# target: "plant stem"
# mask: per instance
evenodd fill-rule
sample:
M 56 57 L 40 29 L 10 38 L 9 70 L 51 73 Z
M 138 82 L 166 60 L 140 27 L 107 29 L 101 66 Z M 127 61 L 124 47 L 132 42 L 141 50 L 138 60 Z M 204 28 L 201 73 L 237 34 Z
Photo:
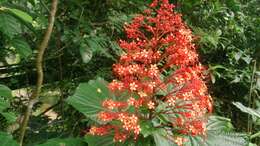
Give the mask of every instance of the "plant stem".
M 248 100 L 249 104 L 248 107 L 251 108 L 252 106 L 252 96 L 255 77 L 256 67 L 256 62 L 257 61 L 253 60 L 254 63 L 253 70 L 251 78 L 250 90 L 249 95 L 249 102 Z M 248 114 L 248 126 L 247 124 L 248 132 L 251 133 L 252 131 L 252 124 L 253 124 L 251 119 L 251 115 Z
M 58 0 L 52 0 L 51 9 L 49 16 L 49 23 L 46 31 L 44 35 L 43 39 L 38 48 L 38 53 L 36 59 L 37 78 L 37 81 L 36 88 L 33 92 L 29 99 L 29 104 L 28 102 L 27 108 L 25 112 L 24 117 L 21 124 L 19 141 L 20 145 L 21 146 L 23 146 L 24 137 L 26 132 L 26 130 L 31 113 L 34 105 L 38 100 L 39 95 L 41 91 L 42 86 L 44 77 L 43 70 L 43 66 L 42 64 L 43 60 L 43 56 L 46 49 L 48 45 L 54 25 L 56 11 L 57 11 Z

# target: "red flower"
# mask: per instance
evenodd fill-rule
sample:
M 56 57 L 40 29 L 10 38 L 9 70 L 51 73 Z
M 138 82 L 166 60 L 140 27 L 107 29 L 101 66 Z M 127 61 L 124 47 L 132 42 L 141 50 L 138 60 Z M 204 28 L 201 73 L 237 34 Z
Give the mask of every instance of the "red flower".
M 169 116 L 169 123 L 174 127 L 179 129 L 179 134 L 192 135 L 205 135 L 206 114 L 212 111 L 211 99 L 205 81 L 206 77 L 205 72 L 206 68 L 200 64 L 195 46 L 193 42 L 194 37 L 191 31 L 181 19 L 181 15 L 173 11 L 175 6 L 169 3 L 168 0 L 154 0 L 150 6 L 150 9 L 146 10 L 143 15 L 137 15 L 130 24 L 125 24 L 125 30 L 128 40 L 119 40 L 119 46 L 126 52 L 120 56 L 119 62 L 113 65 L 113 71 L 117 79 L 113 80 L 108 86 L 110 90 L 118 96 L 117 101 L 110 99 L 103 101 L 102 104 L 106 111 L 103 111 L 98 114 L 99 119 L 108 123 L 104 126 L 91 128 L 90 133 L 96 135 L 101 135 L 108 134 L 108 131 L 114 131 L 114 141 L 122 142 L 133 135 L 136 139 L 140 133 L 140 119 L 154 120 L 151 118 L 156 118 L 155 110 L 157 106 L 163 103 L 167 105 L 166 109 L 162 109 L 162 113 Z M 186 140 L 181 137 L 177 137 L 174 141 L 181 146 Z M 149 112 L 145 114 L 141 112 L 141 108 L 147 108 Z M 111 121 L 116 121 L 117 126 L 113 125 Z

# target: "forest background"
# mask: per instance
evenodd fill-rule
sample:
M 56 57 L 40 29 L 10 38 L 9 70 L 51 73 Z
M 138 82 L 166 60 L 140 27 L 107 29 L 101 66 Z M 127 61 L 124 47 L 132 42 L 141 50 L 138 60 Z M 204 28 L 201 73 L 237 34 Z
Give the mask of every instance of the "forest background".
M 146 9 L 151 1 L 131 0 L 59 0 L 53 31 L 43 58 L 43 65 L 44 79 L 41 93 L 38 101 L 34 104 L 24 140 L 27 146 L 60 141 L 64 140 L 68 143 L 83 143 L 79 137 L 89 125 L 89 119 L 66 102 L 67 98 L 73 94 L 80 83 L 101 77 L 108 81 L 113 80 L 112 64 L 116 62 L 122 51 L 117 44 L 118 38 L 124 38 L 123 28 L 124 22 L 130 22 L 132 17 Z M 260 144 L 259 136 L 260 114 L 260 42 L 260 0 L 213 0 L 209 1 L 201 0 L 170 0 L 177 6 L 175 10 L 182 14 L 184 20 L 198 38 L 197 43 L 203 64 L 209 67 L 211 80 L 210 91 L 214 101 L 214 115 L 230 118 L 235 131 L 248 134 L 252 145 Z M 51 10 L 51 1 L 41 0 L 0 0 L 0 103 L 0 143 L 16 143 L 10 140 L 11 136 L 18 141 L 20 136 L 19 129 L 30 99 L 31 93 L 35 86 L 37 79 L 35 63 L 37 56 L 37 50 L 48 26 L 48 17 Z

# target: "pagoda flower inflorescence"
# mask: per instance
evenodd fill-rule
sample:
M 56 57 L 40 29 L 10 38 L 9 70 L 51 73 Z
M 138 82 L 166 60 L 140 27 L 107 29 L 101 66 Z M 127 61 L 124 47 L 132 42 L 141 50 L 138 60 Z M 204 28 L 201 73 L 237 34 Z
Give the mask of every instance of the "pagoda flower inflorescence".
M 200 64 L 197 51 L 193 42 L 194 38 L 191 31 L 182 20 L 181 15 L 173 11 L 175 7 L 166 0 L 154 0 L 149 9 L 145 10 L 143 14 L 137 15 L 130 24 L 126 24 L 124 28 L 128 39 L 119 41 L 119 45 L 124 51 L 117 63 L 113 65 L 113 71 L 116 77 L 108 86 L 111 91 L 117 98 L 116 99 L 109 98 L 103 101 L 102 105 L 106 110 L 99 113 L 98 116 L 99 120 L 105 122 L 105 125 L 93 126 L 90 130 L 89 134 L 102 136 L 110 133 L 114 133 L 114 142 L 123 142 L 128 139 L 132 138 L 137 140 L 141 132 L 140 121 L 152 121 L 157 119 L 159 114 L 168 117 L 165 126 L 172 129 L 170 134 L 172 141 L 181 146 L 186 141 L 181 135 L 201 136 L 205 136 L 206 128 L 207 114 L 212 112 L 212 105 L 210 96 L 205 82 L 207 75 L 205 74 L 206 68 Z M 158 128 L 164 126 L 159 124 Z

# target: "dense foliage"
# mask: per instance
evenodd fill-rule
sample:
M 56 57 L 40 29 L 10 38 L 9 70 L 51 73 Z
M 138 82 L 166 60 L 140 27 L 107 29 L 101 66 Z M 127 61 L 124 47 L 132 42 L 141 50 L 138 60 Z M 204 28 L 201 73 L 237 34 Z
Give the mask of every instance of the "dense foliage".
M 123 87 L 130 92 L 134 92 L 132 103 L 139 99 L 138 91 L 144 91 L 144 83 L 153 80 L 159 81 L 173 74 L 179 70 L 184 70 L 177 75 L 183 76 L 185 72 L 195 72 L 193 66 L 199 62 L 208 67 L 207 72 L 211 81 L 208 85 L 209 91 L 213 99 L 213 114 L 221 116 L 209 116 L 207 124 L 206 145 L 259 145 L 259 123 L 260 115 L 259 111 L 260 73 L 260 23 L 259 12 L 260 2 L 256 0 L 214 0 L 210 1 L 198 0 L 169 0 L 176 6 L 174 10 L 176 15 L 181 13 L 183 21 L 177 24 L 185 24 L 182 28 L 186 31 L 179 32 L 180 36 L 186 33 L 192 36 L 193 43 L 188 50 L 194 50 L 192 45 L 196 44 L 196 50 L 200 57 L 195 64 L 190 64 L 190 69 L 185 69 L 186 62 L 175 62 L 169 58 L 178 55 L 174 47 L 172 52 L 166 49 L 170 44 L 163 46 L 159 53 L 166 51 L 169 59 L 160 61 L 160 53 L 158 60 L 152 58 L 155 48 L 146 52 L 139 52 L 136 59 L 132 59 L 136 52 L 129 51 L 130 39 L 137 39 L 135 35 L 136 26 L 140 21 L 140 16 L 136 15 L 147 9 L 152 1 L 130 0 L 77 0 L 73 1 L 59 0 L 57 12 L 55 18 L 55 25 L 46 51 L 43 58 L 44 80 L 41 93 L 37 101 L 33 105 L 31 116 L 26 131 L 24 145 L 86 145 L 113 145 L 113 135 L 104 135 L 100 137 L 89 135 L 90 125 L 101 125 L 105 122 L 97 119 L 99 111 L 106 111 L 112 107 L 108 105 L 120 105 L 120 110 L 128 111 L 130 118 L 134 113 L 134 108 L 125 109 L 125 104 L 118 99 L 119 96 L 130 96 L 122 92 L 118 93 L 107 89 L 107 81 L 114 83 L 113 79 L 118 78 L 117 82 L 127 80 Z M 51 1 L 41 0 L 0 0 L 0 129 L 0 142 L 9 145 L 17 145 L 24 116 L 31 94 L 35 89 L 37 79 L 35 63 L 37 58 L 38 50 L 37 49 L 48 26 L 48 17 L 51 10 Z M 165 130 L 157 130 L 153 124 L 167 121 L 167 117 L 163 115 L 157 118 L 156 122 L 141 120 L 137 115 L 140 128 L 137 141 L 126 141 L 125 145 L 140 145 L 144 144 L 162 146 L 172 145 L 165 136 Z M 160 99 L 168 94 L 163 90 L 159 92 L 153 92 L 148 94 L 156 94 L 150 104 L 146 99 L 141 103 L 145 106 L 137 107 L 138 111 L 142 113 L 164 109 L 163 104 L 168 102 Z M 155 22 L 151 23 L 145 18 L 146 25 L 141 28 L 148 40 L 152 40 L 152 32 Z M 206 142 L 204 137 L 188 136 L 185 145 L 201 145 Z M 145 66 L 134 74 L 124 72 L 120 74 L 122 66 L 133 69 L 133 64 L 140 64 L 144 62 Z M 160 68 L 168 63 L 181 65 L 181 68 L 165 68 L 165 72 L 160 72 Z M 155 71 L 159 70 L 160 76 L 151 77 L 153 73 L 149 75 L 150 66 L 156 62 Z M 135 86 L 136 90 L 131 90 L 129 85 L 134 81 L 128 81 L 131 76 L 138 79 Z M 109 121 L 116 125 L 121 124 L 125 120 Z M 145 53 L 149 56 L 145 63 L 142 57 Z M 169 20 L 169 27 L 180 28 L 176 24 L 172 25 Z M 182 136 L 176 128 L 174 136 Z M 123 31 L 125 23 L 130 24 L 126 28 L 126 35 Z M 176 86 L 174 81 L 170 81 L 174 86 L 169 86 L 170 90 Z M 175 43 L 181 39 L 167 40 Z M 119 39 L 126 40 L 119 43 Z M 166 13 L 173 10 L 169 8 Z M 152 12 L 150 16 L 156 16 Z M 141 72 L 146 68 L 147 72 Z M 176 36 L 177 31 L 172 33 Z M 199 75 L 199 80 L 203 78 Z M 148 14 L 144 14 L 146 18 Z

